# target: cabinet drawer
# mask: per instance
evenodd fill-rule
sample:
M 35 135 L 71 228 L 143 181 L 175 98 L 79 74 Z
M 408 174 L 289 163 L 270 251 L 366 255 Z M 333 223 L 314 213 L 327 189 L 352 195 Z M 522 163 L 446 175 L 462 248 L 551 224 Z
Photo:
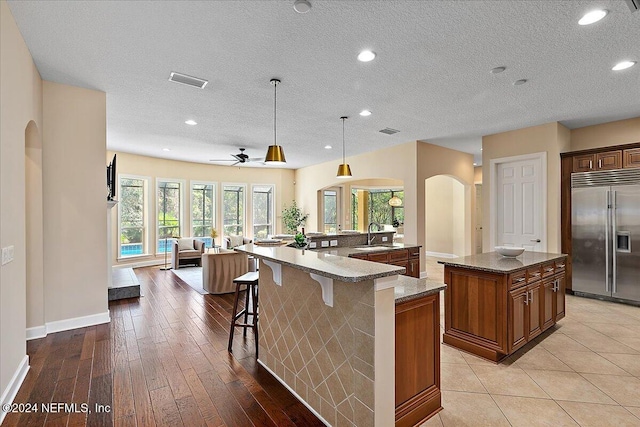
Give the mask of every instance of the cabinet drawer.
M 552 261 L 551 263 L 547 263 L 542 265 L 542 277 L 548 277 L 554 274 L 554 264 Z
M 389 260 L 390 262 L 409 259 L 408 258 L 408 250 L 405 249 L 401 250 L 396 250 L 389 252 Z
M 557 260 L 559 261 L 555 261 L 555 273 L 562 272 L 560 271 L 565 271 L 566 265 L 566 260 Z
M 532 283 L 536 281 L 541 279 L 542 276 L 541 267 L 539 266 L 535 267 L 534 267 L 527 270 L 527 283 Z
M 527 272 L 526 270 L 523 270 L 513 273 L 509 276 L 510 289 L 513 289 L 525 284 L 526 284 L 526 280 Z
M 368 256 L 368 260 L 371 261 L 383 263 L 388 263 L 389 255 L 388 251 L 384 253 L 370 254 Z
M 419 258 L 420 256 L 420 247 L 417 247 L 413 248 L 409 248 L 408 250 L 410 259 L 411 258 Z

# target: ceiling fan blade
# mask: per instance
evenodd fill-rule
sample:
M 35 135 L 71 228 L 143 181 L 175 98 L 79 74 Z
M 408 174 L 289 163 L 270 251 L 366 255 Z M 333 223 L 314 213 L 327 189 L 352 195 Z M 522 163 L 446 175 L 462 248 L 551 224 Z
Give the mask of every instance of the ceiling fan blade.
M 240 163 L 243 163 L 239 161 L 236 161 L 236 162 L 230 165 L 230 166 L 234 166 Z
M 265 159 L 262 157 L 252 157 L 247 160 L 249 161 L 255 162 L 258 161 L 262 161 Z
M 235 161 L 237 160 L 231 159 L 211 159 L 208 161 L 215 162 L 222 162 Z

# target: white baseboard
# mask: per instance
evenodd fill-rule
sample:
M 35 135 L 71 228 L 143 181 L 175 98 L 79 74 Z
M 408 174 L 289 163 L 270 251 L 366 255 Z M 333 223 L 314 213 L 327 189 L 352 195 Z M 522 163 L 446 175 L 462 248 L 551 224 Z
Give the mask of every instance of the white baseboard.
M 47 334 L 45 325 L 35 327 L 27 328 L 26 333 L 26 339 L 27 341 L 31 340 L 45 337 Z
M 426 251 L 426 256 L 429 256 L 443 258 L 457 258 L 458 256 L 454 254 Z
M 136 268 L 152 266 L 160 265 L 164 265 L 164 260 L 151 259 L 151 260 L 140 261 L 138 262 L 126 263 L 117 264 L 112 266 L 113 269 L 124 268 Z M 170 260 L 169 260 L 167 265 L 170 265 Z
M 45 337 L 47 334 L 96 325 L 110 322 L 110 313 L 109 311 L 101 313 L 51 322 L 47 322 L 45 326 L 34 327 L 27 329 L 27 340 Z
M 12 403 L 30 368 L 29 361 L 29 356 L 25 355 L 19 365 L 6 388 L 5 388 L 0 399 L 0 403 L 3 405 Z M 0 424 L 2 424 L 7 412 L 0 410 Z
M 256 361 L 264 368 L 288 390 L 304 405 L 322 422 L 327 426 L 331 425 L 314 409 L 300 396 L 274 372 L 269 368 L 259 359 Z

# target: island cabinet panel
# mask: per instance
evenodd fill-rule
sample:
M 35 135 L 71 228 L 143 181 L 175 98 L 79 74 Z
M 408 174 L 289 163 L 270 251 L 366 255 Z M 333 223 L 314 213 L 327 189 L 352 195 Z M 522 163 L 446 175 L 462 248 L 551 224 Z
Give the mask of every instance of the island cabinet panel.
M 528 317 L 528 312 L 526 303 L 527 297 L 527 287 L 522 287 L 518 289 L 510 291 L 508 300 L 509 308 L 509 323 L 512 326 L 509 331 L 509 352 L 512 352 L 523 346 L 527 341 Z
M 506 282 L 503 276 L 480 272 L 475 272 L 471 275 L 463 271 L 452 271 L 445 267 L 445 282 L 449 285 L 445 291 L 445 328 L 448 335 L 444 336 L 444 341 L 468 351 L 476 352 L 469 348 L 464 348 L 466 342 L 473 346 L 486 348 L 487 352 L 483 357 L 491 358 L 492 354 L 507 352 L 506 331 L 506 316 L 507 312 L 506 289 Z
M 556 295 L 555 286 L 556 282 L 555 279 L 548 279 L 542 282 L 544 298 L 543 305 L 543 323 L 542 327 L 543 331 L 551 327 L 555 323 L 556 319 L 556 315 L 554 307 L 556 306 Z
M 542 332 L 543 316 L 543 306 L 541 282 L 537 282 L 536 284 L 527 286 L 528 298 L 527 302 L 528 316 L 528 323 L 527 341 L 528 341 L 534 338 Z
M 556 295 L 554 309 L 554 323 L 561 319 L 565 317 L 565 304 L 566 282 L 566 276 L 564 272 L 562 272 L 555 277 L 557 281 L 555 295 Z
M 349 254 L 349 257 L 398 266 L 405 268 L 405 272 L 404 275 L 412 277 L 420 278 L 420 246 L 403 249 L 395 249 L 387 251 L 371 253 L 365 253 Z
M 439 314 L 439 294 L 434 294 L 406 302 L 396 304 L 395 319 L 395 371 L 396 381 L 395 386 L 396 426 L 412 426 L 417 425 L 437 412 L 441 407 L 440 377 Z

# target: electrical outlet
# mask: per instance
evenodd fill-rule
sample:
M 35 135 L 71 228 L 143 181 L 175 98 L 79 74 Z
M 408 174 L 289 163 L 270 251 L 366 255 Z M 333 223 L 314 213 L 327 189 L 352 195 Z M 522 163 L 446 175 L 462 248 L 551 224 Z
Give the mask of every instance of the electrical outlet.
M 6 247 L 2 248 L 2 265 L 8 264 L 9 262 L 13 261 L 14 255 L 14 246 L 13 245 Z
M 384 236 L 382 238 L 382 242 L 386 242 L 388 241 L 388 237 Z
M 338 245 L 338 241 L 336 240 L 331 240 L 330 242 L 330 246 L 333 247 L 339 246 Z
M 329 247 L 329 241 L 321 241 L 321 247 Z
M 309 248 L 312 249 L 317 247 L 317 243 L 312 241 L 312 242 L 309 243 Z

